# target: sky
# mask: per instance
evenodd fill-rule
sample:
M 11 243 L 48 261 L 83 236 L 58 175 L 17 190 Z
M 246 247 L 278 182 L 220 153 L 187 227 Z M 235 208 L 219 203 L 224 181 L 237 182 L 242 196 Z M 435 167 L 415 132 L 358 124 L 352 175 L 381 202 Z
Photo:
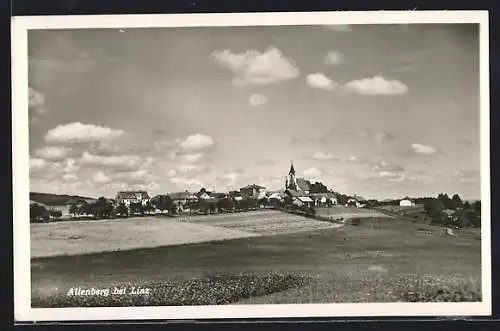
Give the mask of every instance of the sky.
M 30 191 L 113 198 L 119 190 L 147 190 L 150 195 L 187 190 L 196 191 L 204 187 L 209 190 L 226 191 L 254 183 L 272 190 L 282 189 L 292 160 L 299 177 L 323 183 L 335 191 L 377 199 L 428 196 L 446 193 L 472 199 L 480 197 L 479 110 L 479 55 L 478 26 L 471 24 L 414 24 L 406 25 L 298 26 L 32 30 L 28 34 L 29 98 Z

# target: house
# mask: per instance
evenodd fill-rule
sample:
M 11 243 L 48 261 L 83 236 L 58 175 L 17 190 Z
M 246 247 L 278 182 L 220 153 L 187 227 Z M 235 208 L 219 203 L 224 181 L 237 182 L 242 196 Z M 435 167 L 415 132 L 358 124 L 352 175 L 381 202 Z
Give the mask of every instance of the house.
M 293 204 L 297 206 L 302 206 L 306 205 L 310 206 L 314 206 L 314 202 L 309 196 L 306 192 L 302 191 L 292 190 L 287 190 L 286 189 L 285 194 L 288 200 Z
M 399 206 L 401 206 L 408 207 L 416 205 L 415 204 L 415 203 L 407 197 L 405 198 L 401 200 L 400 199 Z
M 183 191 L 185 192 L 174 192 L 167 195 L 171 198 L 171 199 L 174 205 L 177 206 L 177 210 L 179 211 L 183 211 L 187 209 L 189 209 L 189 205 L 198 201 L 198 197 L 188 191 Z
M 366 203 L 366 199 L 360 196 L 354 195 L 354 196 L 348 199 L 346 206 L 354 206 L 358 208 L 360 208 L 364 207 Z
M 335 205 L 337 204 L 337 200 L 336 196 L 332 193 L 331 192 L 328 192 L 324 193 L 314 193 L 310 194 L 311 199 L 313 200 L 316 206 L 326 205 L 329 203 Z
M 240 188 L 240 192 L 242 197 L 250 198 L 259 199 L 263 198 L 265 195 L 265 187 L 260 186 L 255 184 L 251 184 L 244 187 Z
M 150 197 L 146 191 L 121 191 L 117 193 L 116 199 L 116 203 L 121 204 L 125 204 L 129 208 L 131 204 L 138 203 L 142 203 L 140 204 L 145 205 L 150 201 Z

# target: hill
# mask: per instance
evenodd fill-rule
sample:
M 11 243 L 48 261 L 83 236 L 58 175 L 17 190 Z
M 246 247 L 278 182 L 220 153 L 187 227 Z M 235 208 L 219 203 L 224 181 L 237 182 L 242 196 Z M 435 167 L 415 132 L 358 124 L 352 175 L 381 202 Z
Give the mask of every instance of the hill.
M 47 193 L 30 192 L 30 200 L 41 204 L 50 206 L 59 205 L 66 205 L 70 204 L 75 203 L 79 200 L 83 199 L 86 200 L 94 200 L 93 198 L 71 195 L 62 195 Z

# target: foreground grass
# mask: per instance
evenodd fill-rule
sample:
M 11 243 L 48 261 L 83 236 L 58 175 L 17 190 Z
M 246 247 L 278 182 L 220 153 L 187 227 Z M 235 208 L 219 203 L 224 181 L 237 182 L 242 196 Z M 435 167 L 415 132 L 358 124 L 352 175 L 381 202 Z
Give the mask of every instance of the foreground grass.
M 295 274 L 268 273 L 266 274 L 229 275 L 215 275 L 202 279 L 195 279 L 183 282 L 159 281 L 148 283 L 141 283 L 140 286 L 127 283 L 123 283 L 110 287 L 106 295 L 82 296 L 72 296 L 62 293 L 56 296 L 44 297 L 33 296 L 32 301 L 32 307 L 43 307 L 47 308 L 62 307 L 108 307 L 131 306 L 152 306 L 217 305 L 233 303 L 245 298 L 257 296 L 262 296 L 304 286 L 310 280 L 306 276 Z M 114 289 L 125 289 L 126 294 L 114 293 Z

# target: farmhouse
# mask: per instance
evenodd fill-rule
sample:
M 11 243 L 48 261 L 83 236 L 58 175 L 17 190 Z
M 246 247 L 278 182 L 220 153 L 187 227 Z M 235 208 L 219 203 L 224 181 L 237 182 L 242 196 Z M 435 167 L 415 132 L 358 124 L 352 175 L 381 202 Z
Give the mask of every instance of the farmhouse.
M 399 205 L 402 206 L 408 207 L 413 206 L 415 205 L 413 201 L 406 197 L 407 198 L 405 198 L 401 200 L 400 199 Z
M 187 191 L 183 191 L 185 192 L 175 192 L 168 194 L 168 195 L 171 199 L 174 205 L 176 205 L 178 210 L 183 211 L 190 203 L 194 203 L 198 200 L 197 196 Z
M 318 206 L 330 204 L 335 205 L 337 204 L 337 200 L 336 196 L 332 193 L 331 192 L 328 192 L 324 193 L 314 193 L 310 194 L 311 199 L 313 200 L 316 206 Z
M 265 187 L 260 186 L 255 184 L 251 184 L 244 187 L 240 188 L 240 192 L 242 197 L 260 199 L 264 197 L 266 192 L 265 191 Z
M 308 194 L 303 191 L 291 190 L 287 190 L 286 189 L 285 194 L 288 200 L 292 202 L 292 204 L 296 205 L 297 206 L 303 206 L 305 205 L 312 206 L 314 205 L 314 201 L 310 198 Z
M 366 203 L 366 199 L 360 196 L 354 195 L 352 198 L 348 199 L 346 206 L 354 206 L 358 208 L 364 207 Z
M 117 193 L 116 199 L 115 199 L 117 203 L 121 204 L 122 203 L 126 205 L 128 207 L 132 204 L 137 203 L 141 203 L 142 205 L 146 205 L 146 203 L 150 201 L 150 197 L 146 191 L 121 191 Z

